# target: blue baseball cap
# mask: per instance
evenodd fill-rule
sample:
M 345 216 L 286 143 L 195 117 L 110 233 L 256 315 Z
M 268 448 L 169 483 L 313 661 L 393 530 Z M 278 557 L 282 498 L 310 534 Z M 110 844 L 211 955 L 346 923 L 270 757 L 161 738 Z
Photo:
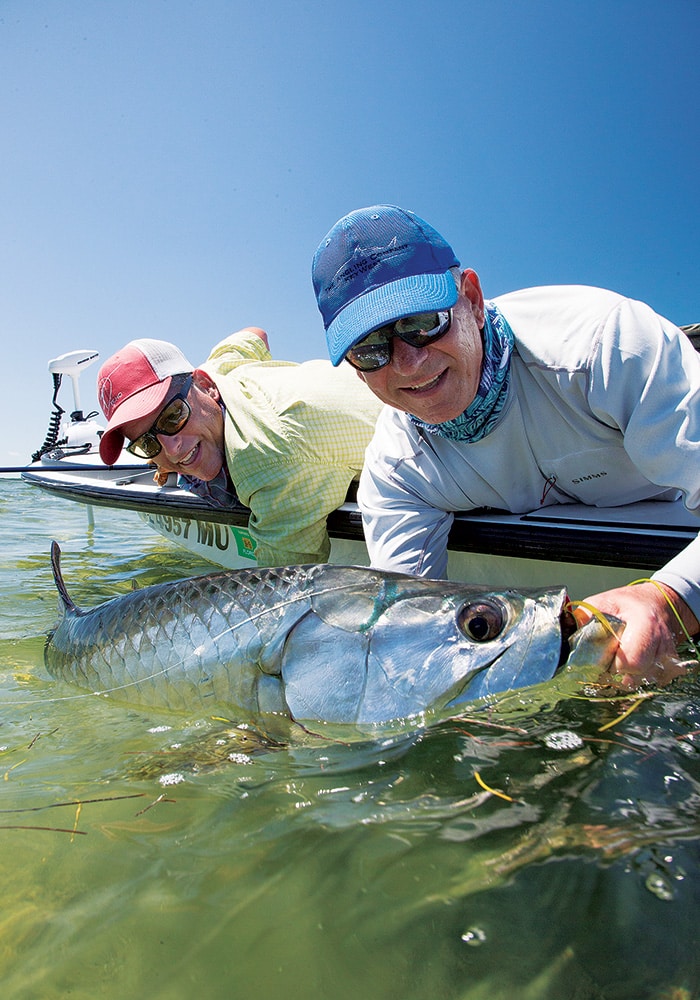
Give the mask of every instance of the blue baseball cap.
M 457 299 L 457 287 L 450 268 L 460 265 L 452 249 L 438 232 L 412 212 L 390 205 L 376 205 L 351 212 L 336 223 L 321 242 L 313 258 L 312 278 L 319 308 L 323 318 L 330 358 L 337 367 L 351 347 L 376 327 L 411 314 L 444 310 L 452 307 Z

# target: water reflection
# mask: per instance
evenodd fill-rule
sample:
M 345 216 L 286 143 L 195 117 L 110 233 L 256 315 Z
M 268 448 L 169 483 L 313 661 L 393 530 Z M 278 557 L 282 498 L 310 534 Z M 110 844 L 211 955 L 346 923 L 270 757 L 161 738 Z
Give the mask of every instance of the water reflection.
M 0 674 L 1 871 L 4 888 L 0 964 L 4 995 L 19 998 L 222 997 L 438 1000 L 694 997 L 698 994 L 698 758 L 700 718 L 698 681 L 691 677 L 645 701 L 613 728 L 602 729 L 630 704 L 571 700 L 532 716 L 463 718 L 420 732 L 350 746 L 299 731 L 278 742 L 222 721 L 124 709 L 103 698 L 74 694 L 51 681 L 42 668 L 43 634 L 56 614 L 46 540 L 61 530 L 66 576 L 77 600 L 89 604 L 129 587 L 131 575 L 148 582 L 187 574 L 189 558 L 167 548 L 136 521 L 104 524 L 97 513 L 94 535 L 85 541 L 78 508 L 55 502 L 48 518 L 25 487 L 21 521 L 6 504 L 0 588 L 3 604 Z M 26 514 L 32 529 L 22 540 L 17 529 Z

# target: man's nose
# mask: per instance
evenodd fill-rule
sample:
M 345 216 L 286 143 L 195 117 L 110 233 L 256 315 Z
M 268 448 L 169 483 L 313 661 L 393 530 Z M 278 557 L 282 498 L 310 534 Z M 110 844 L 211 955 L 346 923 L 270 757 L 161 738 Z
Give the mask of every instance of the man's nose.
M 161 445 L 161 455 L 165 456 L 166 460 L 170 462 L 177 462 L 182 452 L 181 432 L 172 435 L 156 434 L 158 440 Z
M 394 369 L 401 374 L 409 374 L 414 372 L 422 366 L 427 355 L 427 351 L 425 347 L 415 347 L 407 343 L 399 337 L 392 337 L 392 356 L 391 363 Z

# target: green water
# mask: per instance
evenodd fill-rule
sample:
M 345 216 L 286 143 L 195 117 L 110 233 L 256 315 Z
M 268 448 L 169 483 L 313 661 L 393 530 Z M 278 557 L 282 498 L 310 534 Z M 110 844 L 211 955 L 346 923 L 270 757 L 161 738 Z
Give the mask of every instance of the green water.
M 76 602 L 88 607 L 132 586 L 208 571 L 208 566 L 164 543 L 134 516 L 97 509 L 90 529 L 85 508 L 52 498 L 18 481 L 0 479 L 0 885 L 0 980 L 3 999 L 112 998 L 311 1000 L 566 1000 L 570 998 L 686 999 L 700 995 L 698 914 L 700 685 L 693 677 L 650 699 L 611 729 L 600 730 L 629 705 L 571 701 L 526 720 L 459 720 L 393 744 L 343 746 L 310 741 L 277 748 L 217 720 L 135 711 L 52 682 L 43 669 L 43 641 L 58 608 L 47 556 L 52 537 L 62 543 L 64 576 Z M 577 735 L 579 745 L 563 749 L 551 736 L 562 729 Z M 480 789 L 474 774 L 512 798 L 507 800 Z

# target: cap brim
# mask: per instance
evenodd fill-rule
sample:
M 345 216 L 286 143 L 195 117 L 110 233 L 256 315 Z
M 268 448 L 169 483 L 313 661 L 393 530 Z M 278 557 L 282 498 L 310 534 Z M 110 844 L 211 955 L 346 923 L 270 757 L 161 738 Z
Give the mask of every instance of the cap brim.
M 163 380 L 136 393 L 126 399 L 114 412 L 100 440 L 99 449 L 100 455 L 105 465 L 113 465 L 119 457 L 125 441 L 125 436 L 122 430 L 123 426 L 136 420 L 140 420 L 151 415 L 155 417 L 163 405 L 170 391 L 172 380 L 172 376 Z
M 445 310 L 451 308 L 457 302 L 458 290 L 452 271 L 439 274 L 424 274 L 409 276 L 381 286 L 363 294 L 348 304 L 328 326 L 326 334 L 330 358 L 334 366 L 338 366 L 350 348 L 372 330 L 393 320 L 417 313 Z

